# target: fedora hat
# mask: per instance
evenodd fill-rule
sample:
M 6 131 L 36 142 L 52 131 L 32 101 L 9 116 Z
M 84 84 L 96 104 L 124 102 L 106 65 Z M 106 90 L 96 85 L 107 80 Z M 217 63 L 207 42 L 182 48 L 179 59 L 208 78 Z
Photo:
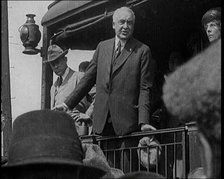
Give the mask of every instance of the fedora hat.
M 117 178 L 124 175 L 123 171 L 117 168 L 114 168 L 110 166 L 108 162 L 106 157 L 103 152 L 99 146 L 100 145 L 95 144 L 91 144 L 83 143 L 82 146 L 83 146 L 83 150 L 85 154 L 85 158 L 83 161 L 84 164 L 91 166 L 96 166 L 96 167 L 101 169 L 105 171 L 107 173 L 101 178 Z
M 44 63 L 51 62 L 58 59 L 59 58 L 64 56 L 68 53 L 68 49 L 64 50 L 62 48 L 55 44 L 52 45 L 51 44 L 48 48 L 47 55 L 47 61 L 44 61 Z
M 67 114 L 63 112 L 47 110 L 38 110 L 25 113 L 16 118 L 13 124 L 13 130 L 8 152 L 8 161 L 6 165 L 2 166 L 4 176 L 8 176 L 13 175 L 13 171 L 15 171 L 19 168 L 21 170 L 26 171 L 27 168 L 30 169 L 30 167 L 37 168 L 41 166 L 46 169 L 47 168 L 52 168 L 56 171 L 62 168 L 67 168 L 73 169 L 73 174 L 76 169 L 80 171 L 84 174 L 86 178 L 99 178 L 106 173 L 104 170 L 83 164 L 84 153 L 82 149 L 81 142 L 78 135 L 72 118 Z

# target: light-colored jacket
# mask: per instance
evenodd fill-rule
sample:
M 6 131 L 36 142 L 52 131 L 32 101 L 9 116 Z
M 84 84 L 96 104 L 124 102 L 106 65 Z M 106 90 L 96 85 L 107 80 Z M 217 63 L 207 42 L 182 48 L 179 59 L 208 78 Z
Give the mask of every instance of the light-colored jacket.
M 63 103 L 71 93 L 76 87 L 82 77 L 83 77 L 84 73 L 82 72 L 73 71 L 70 67 L 69 69 L 69 72 L 65 79 L 63 81 L 61 85 L 57 91 L 57 79 L 54 83 L 51 88 L 51 109 L 56 105 Z

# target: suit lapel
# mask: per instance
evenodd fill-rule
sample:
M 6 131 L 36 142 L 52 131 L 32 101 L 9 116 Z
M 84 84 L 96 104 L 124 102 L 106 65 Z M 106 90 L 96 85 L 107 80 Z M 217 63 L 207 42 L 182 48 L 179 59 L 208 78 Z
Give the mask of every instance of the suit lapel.
M 69 72 L 65 78 L 62 82 L 61 86 L 58 88 L 58 90 L 56 86 L 57 91 L 56 89 L 55 92 L 56 90 L 55 95 L 56 97 L 57 93 L 58 93 L 63 90 L 63 86 L 66 84 L 73 74 L 75 72 L 73 70 L 69 68 Z
M 51 107 L 52 109 L 55 105 L 54 106 L 55 102 L 55 98 L 57 91 L 56 87 L 57 89 L 57 80 L 56 80 L 52 87 L 51 92 L 52 93 L 51 96 Z
M 70 79 L 74 72 L 73 70 L 69 68 L 69 71 L 67 75 L 64 80 L 63 80 L 61 85 L 64 86 L 62 85 L 66 84 L 69 79 Z
M 115 64 L 114 64 L 112 73 L 113 75 L 115 71 L 119 69 L 119 67 L 123 66 L 122 65 L 128 58 L 134 50 L 136 45 L 134 42 L 134 40 L 132 37 L 126 44 L 120 55 L 117 59 Z
M 108 77 L 110 76 L 111 70 L 111 65 L 113 57 L 113 53 L 114 49 L 115 38 L 112 38 L 105 47 L 106 50 L 103 52 L 105 52 L 105 56 L 106 62 L 105 67 L 109 75 Z

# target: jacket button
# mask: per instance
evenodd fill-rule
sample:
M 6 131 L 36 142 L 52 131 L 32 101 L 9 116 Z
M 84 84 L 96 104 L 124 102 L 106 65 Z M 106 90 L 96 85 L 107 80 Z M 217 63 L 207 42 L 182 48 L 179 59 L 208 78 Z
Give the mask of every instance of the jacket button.
M 107 93 L 111 93 L 111 87 L 109 83 L 106 83 L 106 91 Z

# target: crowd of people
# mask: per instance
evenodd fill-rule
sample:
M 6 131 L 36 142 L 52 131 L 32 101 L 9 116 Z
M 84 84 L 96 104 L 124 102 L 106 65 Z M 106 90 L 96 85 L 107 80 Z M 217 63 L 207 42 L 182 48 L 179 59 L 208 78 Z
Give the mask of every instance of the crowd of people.
M 114 38 L 100 42 L 90 62 L 84 62 L 80 64 L 79 71 L 75 71 L 68 67 L 66 55 L 69 51 L 56 44 L 51 44 L 48 49 L 48 57 L 46 63 L 50 65 L 53 71 L 58 77 L 51 89 L 51 110 L 44 110 L 29 112 L 18 117 L 13 124 L 13 136 L 9 151 L 8 163 L 3 166 L 3 178 L 37 178 L 43 176 L 54 178 L 71 178 L 71 176 L 78 178 L 88 178 L 113 177 L 130 178 L 135 177 L 164 178 L 158 174 L 147 172 L 127 174 L 130 168 L 134 171 L 138 170 L 137 162 L 138 158 L 137 152 L 127 153 L 121 153 L 115 167 L 125 169 L 121 171 L 109 165 L 114 156 L 108 156 L 108 162 L 102 154 L 100 160 L 87 158 L 93 155 L 87 154 L 87 151 L 103 150 L 107 147 L 121 148 L 137 146 L 139 141 L 131 139 L 127 140 L 113 141 L 100 149 L 95 148 L 91 145 L 82 146 L 78 136 L 80 135 L 95 134 L 103 136 L 121 136 L 140 131 L 156 131 L 157 129 L 152 122 L 150 110 L 153 84 L 155 75 L 155 63 L 149 46 L 139 41 L 133 37 L 135 18 L 134 12 L 129 7 L 121 7 L 114 11 L 112 27 L 116 33 Z M 182 64 L 181 53 L 174 51 L 170 56 L 168 73 L 164 75 L 165 80 L 163 88 L 163 96 L 164 106 L 169 114 L 178 121 L 176 125 L 182 124 L 190 121 L 196 121 L 199 130 L 198 135 L 203 153 L 204 169 L 200 177 L 215 178 L 221 178 L 221 68 L 221 8 L 213 8 L 206 12 L 202 18 L 202 25 L 211 44 L 206 50 L 197 55 L 186 63 Z M 103 167 L 96 168 L 96 163 L 103 163 Z M 132 164 L 130 167 L 130 158 L 132 158 Z M 192 173 L 190 177 L 194 178 Z

